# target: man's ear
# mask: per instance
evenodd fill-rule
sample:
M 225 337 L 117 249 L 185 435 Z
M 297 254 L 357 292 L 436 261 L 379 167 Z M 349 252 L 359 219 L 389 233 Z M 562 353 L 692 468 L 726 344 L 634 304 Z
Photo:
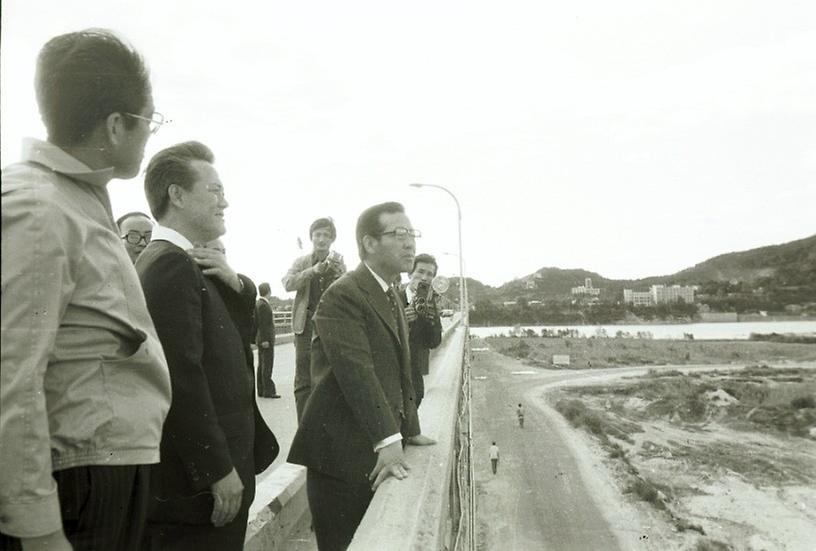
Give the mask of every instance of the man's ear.
M 105 121 L 106 137 L 107 135 L 108 142 L 114 146 L 120 145 L 124 138 L 125 123 L 124 119 L 124 115 L 118 112 L 110 113 Z
M 182 187 L 176 184 L 170 184 L 167 190 L 168 197 L 171 204 L 181 209 L 185 208 L 184 207 L 185 199 L 184 195 L 184 191 Z
M 375 252 L 375 246 L 378 241 L 375 237 L 368 235 L 364 235 L 362 241 L 363 247 L 367 254 L 369 255 Z

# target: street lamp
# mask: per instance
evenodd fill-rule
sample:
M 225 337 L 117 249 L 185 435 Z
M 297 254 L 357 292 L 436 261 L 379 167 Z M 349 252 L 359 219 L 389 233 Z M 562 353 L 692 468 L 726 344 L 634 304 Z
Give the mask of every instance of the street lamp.
M 463 323 L 467 327 L 469 324 L 469 310 L 467 288 L 464 273 L 464 263 L 462 243 L 462 221 L 461 208 L 457 197 L 448 189 L 442 186 L 433 184 L 411 183 L 410 186 L 418 188 L 427 187 L 440 189 L 452 197 L 456 205 L 458 218 L 458 246 L 460 290 L 460 306 Z

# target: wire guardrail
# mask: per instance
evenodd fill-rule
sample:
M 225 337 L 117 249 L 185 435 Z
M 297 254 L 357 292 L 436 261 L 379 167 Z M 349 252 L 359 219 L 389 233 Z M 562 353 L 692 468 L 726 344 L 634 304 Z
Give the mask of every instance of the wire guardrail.
M 455 535 L 453 546 L 453 551 L 474 551 L 476 547 L 476 533 L 475 520 L 476 516 L 475 483 L 473 454 L 472 415 L 471 358 L 468 334 L 466 334 L 462 365 L 463 369 L 462 385 L 459 395 L 459 412 L 457 418 L 456 443 L 457 449 L 456 476 L 451 478 L 456 487 L 457 503 L 451 507 L 452 528 Z M 458 515 L 454 514 L 458 509 Z

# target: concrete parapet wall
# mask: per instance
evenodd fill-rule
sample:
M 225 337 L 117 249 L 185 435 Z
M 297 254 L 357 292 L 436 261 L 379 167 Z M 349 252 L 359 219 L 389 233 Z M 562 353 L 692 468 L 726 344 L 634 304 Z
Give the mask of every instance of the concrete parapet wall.
M 244 547 L 244 551 L 268 551 L 285 549 L 288 534 L 293 530 L 308 511 L 308 504 L 306 492 L 306 469 L 302 466 L 286 463 L 275 469 L 256 489 L 256 499 L 251 509 Z
M 447 508 L 453 452 L 453 437 L 457 413 L 457 401 L 461 378 L 461 365 L 466 335 L 459 318 L 443 324 L 442 344 L 431 354 L 430 374 L 426 379 L 426 393 L 419 412 L 423 433 L 437 440 L 437 445 L 422 448 L 408 447 L 405 453 L 411 467 L 410 476 L 404 481 L 389 480 L 380 487 L 358 531 L 351 548 L 356 550 L 385 549 L 440 549 L 448 534 Z M 248 551 L 271 551 L 285 548 L 288 536 L 309 511 L 306 490 L 306 468 L 286 462 L 261 481 L 256 488 L 256 499 L 251 508 L 244 549 Z M 276 337 L 276 345 L 293 341 L 292 333 Z
M 411 468 L 408 477 L 401 481 L 389 479 L 379 488 L 350 546 L 348 551 L 368 551 L 372 549 L 405 550 L 434 550 L 448 548 L 450 535 L 449 508 L 450 480 L 455 461 L 454 439 L 458 412 L 458 398 L 462 374 L 462 362 L 466 337 L 465 327 L 456 324 L 447 331 L 443 343 L 432 357 L 431 372 L 419 414 L 423 433 L 437 440 L 436 445 L 425 447 L 406 447 L 406 458 Z

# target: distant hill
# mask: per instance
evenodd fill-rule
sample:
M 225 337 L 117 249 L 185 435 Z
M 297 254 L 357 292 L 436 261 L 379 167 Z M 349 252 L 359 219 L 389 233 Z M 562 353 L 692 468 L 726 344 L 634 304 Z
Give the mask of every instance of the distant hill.
M 634 280 L 616 280 L 604 278 L 600 274 L 582 269 L 563 269 L 552 267 L 544 267 L 529 275 L 506 283 L 497 288 L 488 286 L 468 277 L 468 289 L 472 303 L 484 298 L 494 301 L 507 301 L 522 297 L 556 298 L 569 296 L 572 288 L 584 284 L 585 278 L 591 278 L 593 287 L 604 289 L 605 296 L 621 293 L 624 288 L 646 290 L 649 286 L 659 284 L 676 284 L 701 285 L 712 282 L 743 284 L 754 287 L 761 286 L 772 289 L 795 288 L 799 290 L 798 296 L 816 301 L 816 234 L 806 238 L 782 244 L 762 247 L 745 251 L 723 254 L 671 275 L 655 276 Z M 454 298 L 458 293 L 458 280 L 452 279 L 451 289 L 447 294 Z
M 684 283 L 694 283 L 706 281 L 735 281 L 753 283 L 769 279 L 794 279 L 789 284 L 805 283 L 804 279 L 816 280 L 816 234 L 810 237 L 783 244 L 762 247 L 745 251 L 724 254 L 705 261 L 669 277 L 675 282 Z
M 581 269 L 563 269 L 552 267 L 545 267 L 523 278 L 506 283 L 498 288 L 499 294 L 518 293 L 527 291 L 531 282 L 535 285 L 535 291 L 547 295 L 569 295 L 573 287 L 584 285 L 586 278 L 590 278 L 594 287 L 602 288 L 608 285 L 611 281 L 594 272 Z

